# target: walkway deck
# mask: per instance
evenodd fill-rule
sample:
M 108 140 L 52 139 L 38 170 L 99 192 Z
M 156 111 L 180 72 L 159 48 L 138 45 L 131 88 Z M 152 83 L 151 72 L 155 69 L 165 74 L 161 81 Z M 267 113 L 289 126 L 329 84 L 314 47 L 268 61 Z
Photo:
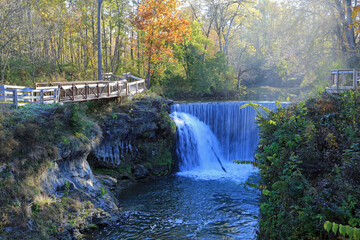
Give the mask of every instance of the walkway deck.
M 28 87 L 4 85 L 0 85 L 0 105 L 7 105 L 20 106 L 31 103 L 36 103 L 45 104 L 63 102 L 61 103 L 79 102 L 103 99 L 116 98 L 126 96 L 135 95 L 144 91 L 145 89 L 145 80 L 129 74 L 124 74 L 124 77 L 120 77 L 111 73 L 105 74 L 105 81 L 60 82 L 44 83 L 37 83 L 35 89 Z
M 341 69 L 339 70 L 333 70 L 331 71 L 331 75 L 329 79 L 330 81 L 330 85 L 326 90 L 327 92 L 332 93 L 337 93 L 342 92 L 348 90 L 360 90 L 360 69 Z

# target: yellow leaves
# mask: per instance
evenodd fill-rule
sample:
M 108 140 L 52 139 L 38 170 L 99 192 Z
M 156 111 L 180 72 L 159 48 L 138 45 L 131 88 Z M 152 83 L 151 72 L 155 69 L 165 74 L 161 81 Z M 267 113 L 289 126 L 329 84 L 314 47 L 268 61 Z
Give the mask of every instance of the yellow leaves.
M 180 18 L 180 0 L 145 0 L 138 6 L 138 15 L 132 19 L 132 21 L 136 27 L 144 33 L 142 41 L 145 46 L 145 52 L 149 61 L 153 64 L 157 64 L 165 60 L 171 60 L 173 54 L 172 49 L 172 45 L 182 43 L 186 37 L 190 37 L 191 33 L 191 30 L 189 21 Z
M 349 26 L 352 27 L 356 28 L 355 29 L 355 33 L 358 35 L 360 32 L 360 6 L 356 6 L 352 8 L 352 14 L 353 24 Z

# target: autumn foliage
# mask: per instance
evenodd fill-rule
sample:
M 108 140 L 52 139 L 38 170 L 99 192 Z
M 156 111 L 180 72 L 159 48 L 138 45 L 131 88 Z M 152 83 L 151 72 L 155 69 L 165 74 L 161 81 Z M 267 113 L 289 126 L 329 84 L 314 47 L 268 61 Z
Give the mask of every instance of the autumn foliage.
M 137 16 L 132 19 L 136 27 L 143 32 L 142 42 L 145 48 L 144 53 L 147 60 L 147 85 L 150 86 L 150 77 L 153 71 L 152 69 L 152 65 L 156 65 L 166 60 L 172 60 L 173 52 L 172 48 L 174 44 L 181 44 L 187 36 L 188 39 L 191 35 L 190 22 L 180 17 L 181 12 L 179 8 L 181 3 L 181 0 L 144 0 L 139 6 Z

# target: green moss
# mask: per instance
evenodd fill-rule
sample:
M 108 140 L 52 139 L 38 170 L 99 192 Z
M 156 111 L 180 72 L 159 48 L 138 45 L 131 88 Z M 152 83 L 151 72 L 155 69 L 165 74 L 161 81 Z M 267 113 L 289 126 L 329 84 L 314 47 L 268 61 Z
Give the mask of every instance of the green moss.
M 117 178 L 121 176 L 122 175 L 128 175 L 132 173 L 133 164 L 128 163 L 124 163 L 119 166 L 119 167 L 115 169 L 107 168 L 94 168 L 93 171 L 97 174 L 104 175 L 108 175 Z
M 86 229 L 90 229 L 95 230 L 99 228 L 98 225 L 94 224 L 89 224 L 85 226 Z
M 174 137 L 175 136 L 177 129 L 177 127 L 175 123 L 172 119 L 170 119 L 171 133 Z
M 172 164 L 172 158 L 171 154 L 169 150 L 165 149 L 165 150 L 156 155 L 151 161 L 155 164 L 161 166 L 169 166 L 169 168 Z
M 101 187 L 100 190 L 100 196 L 102 197 L 106 195 L 107 194 L 107 190 L 105 188 Z
M 94 168 L 91 170 L 97 174 L 103 175 L 107 175 L 114 176 L 118 175 L 120 171 L 117 169 L 100 168 Z

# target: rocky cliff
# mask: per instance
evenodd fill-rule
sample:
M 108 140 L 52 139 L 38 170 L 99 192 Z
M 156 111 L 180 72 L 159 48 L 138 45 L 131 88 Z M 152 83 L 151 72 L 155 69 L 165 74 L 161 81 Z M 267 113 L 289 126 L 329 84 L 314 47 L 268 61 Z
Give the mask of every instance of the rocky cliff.
M 169 103 L 162 99 L 154 96 L 114 102 L 95 102 L 78 105 L 31 106 L 16 110 L 3 111 L 0 117 L 0 239 L 21 239 L 25 236 L 29 239 L 69 239 L 74 238 L 89 230 L 110 222 L 120 220 L 121 212 L 117 206 L 117 201 L 113 196 L 113 191 L 124 185 L 123 183 L 146 179 L 171 173 L 175 164 L 171 156 L 175 127 L 169 117 Z
M 140 99 L 135 99 L 130 103 L 126 103 L 117 107 L 112 109 L 110 113 L 99 122 L 103 133 L 103 137 L 99 145 L 93 150 L 88 159 L 91 165 L 96 167 L 96 172 L 101 173 L 109 173 L 119 179 L 139 180 L 166 175 L 172 172 L 175 165 L 172 156 L 174 145 L 176 127 L 169 116 L 170 107 L 169 103 L 160 98 L 144 98 Z

